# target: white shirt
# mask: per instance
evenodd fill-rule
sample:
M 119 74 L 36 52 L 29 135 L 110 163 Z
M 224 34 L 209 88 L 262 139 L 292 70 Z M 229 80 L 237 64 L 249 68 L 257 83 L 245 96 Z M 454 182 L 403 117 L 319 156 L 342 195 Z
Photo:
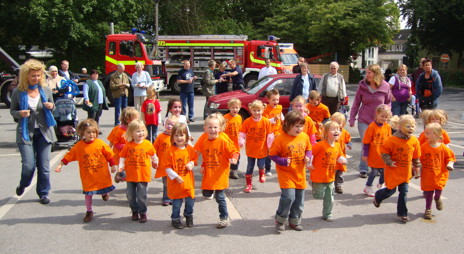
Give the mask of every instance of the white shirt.
M 275 68 L 271 66 L 267 67 L 268 66 L 264 67 L 260 70 L 259 74 L 258 79 L 261 79 L 263 77 L 275 74 L 277 74 L 277 72 Z
M 309 82 L 309 76 L 308 74 L 304 76 L 301 76 L 301 77 L 303 80 L 303 88 L 302 95 L 306 102 L 308 100 L 310 83 Z

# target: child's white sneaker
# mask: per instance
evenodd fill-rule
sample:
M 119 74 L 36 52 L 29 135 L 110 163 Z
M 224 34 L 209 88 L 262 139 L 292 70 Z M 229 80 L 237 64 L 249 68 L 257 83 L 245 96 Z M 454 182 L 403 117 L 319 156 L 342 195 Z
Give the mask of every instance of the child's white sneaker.
M 381 183 L 377 184 L 377 189 L 380 189 L 384 188 L 384 184 L 379 184 Z
M 375 196 L 374 192 L 372 188 L 372 186 L 365 186 L 364 191 L 365 194 L 369 197 L 373 197 Z

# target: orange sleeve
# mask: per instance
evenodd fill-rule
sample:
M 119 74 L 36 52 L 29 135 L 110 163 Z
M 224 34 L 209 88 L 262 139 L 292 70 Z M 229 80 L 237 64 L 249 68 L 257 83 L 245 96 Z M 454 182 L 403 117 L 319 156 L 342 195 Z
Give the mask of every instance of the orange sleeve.
M 451 141 L 449 136 L 447 132 L 443 129 L 442 130 L 443 142 L 445 145 L 450 143 Z
M 304 132 L 309 136 L 310 136 L 317 133 L 317 129 L 313 120 L 308 116 L 306 116 L 305 119 L 305 125 L 303 129 L 303 133 Z

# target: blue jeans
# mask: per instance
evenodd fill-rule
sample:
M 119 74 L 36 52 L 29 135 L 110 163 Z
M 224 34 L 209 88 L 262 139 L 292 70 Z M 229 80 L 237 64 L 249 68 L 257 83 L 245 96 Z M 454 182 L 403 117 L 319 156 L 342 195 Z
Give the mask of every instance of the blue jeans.
M 225 198 L 225 190 L 203 190 L 202 192 L 204 196 L 209 196 L 213 195 L 214 192 L 215 194 L 215 199 L 218 204 L 219 213 L 220 215 L 219 216 L 221 220 L 226 219 L 229 217 L 227 206 Z
M 246 175 L 250 175 L 253 174 L 253 170 L 255 165 L 256 160 L 257 162 L 258 169 L 264 169 L 265 167 L 265 159 L 267 158 L 262 158 L 258 159 L 249 157 L 247 157 L 248 161 L 246 173 Z
M 171 200 L 168 196 L 167 191 L 167 177 L 165 176 L 166 177 L 162 177 L 163 187 L 163 193 L 162 202 L 164 203 L 171 202 Z
M 241 157 L 240 154 L 237 160 L 237 164 L 230 164 L 230 169 L 233 170 L 238 170 L 239 166 L 240 158 Z
M 146 126 L 147 128 L 147 132 L 148 134 L 146 138 L 148 140 L 153 144 L 153 143 L 155 140 L 157 136 L 157 134 L 158 126 L 156 125 L 148 125 Z
M 136 212 L 142 214 L 146 214 L 147 210 L 147 197 L 148 183 L 146 182 L 127 182 L 127 190 L 126 195 L 128 199 L 130 207 L 132 211 L 132 212 Z
M 182 114 L 187 116 L 187 104 L 188 106 L 188 119 L 193 119 L 194 117 L 194 92 L 188 92 L 184 93 L 180 93 L 180 97 L 182 104 Z
M 368 167 L 367 163 L 363 160 L 362 159 L 363 155 L 363 151 L 362 147 L 363 147 L 362 143 L 364 136 L 366 130 L 368 126 L 368 124 L 362 123 L 358 121 L 358 131 L 360 136 L 361 142 L 361 151 L 360 155 L 359 172 L 362 173 L 362 172 L 367 173 L 368 171 Z
M 276 213 L 275 220 L 283 224 L 289 219 L 289 223 L 293 225 L 297 225 L 301 224 L 301 215 L 303 211 L 304 205 L 304 197 L 305 189 L 298 189 L 286 188 L 288 189 L 281 188 L 282 193 L 279 201 L 279 205 Z
M 182 204 L 184 199 L 180 198 L 182 199 L 173 199 L 172 202 L 172 212 L 171 219 L 174 220 L 180 220 L 180 212 Z M 185 197 L 184 217 L 191 217 L 193 214 L 193 210 L 195 199 L 193 199 L 190 197 Z
M 266 173 L 271 171 L 271 160 L 269 156 L 268 155 L 265 159 L 265 165 Z
M 50 163 L 51 143 L 48 143 L 40 131 L 40 129 L 36 128 L 33 135 L 32 140 L 32 144 L 18 143 L 18 147 L 20 152 L 22 161 L 22 166 L 21 177 L 19 185 L 24 188 L 30 186 L 34 173 L 34 172 L 37 167 L 37 182 L 36 191 L 39 198 L 47 196 L 51 187 L 50 182 Z
M 391 110 L 393 115 L 395 115 L 399 116 L 403 115 L 407 113 L 407 108 L 409 104 L 409 102 L 402 102 L 394 101 L 390 104 L 392 105 L 392 109 Z
M 406 205 L 407 201 L 408 183 L 403 183 L 397 186 L 399 193 L 398 201 L 397 206 L 397 215 L 400 216 L 407 216 L 408 210 Z M 375 193 L 375 200 L 380 204 L 383 200 L 388 198 L 393 195 L 396 191 L 396 187 L 393 189 L 384 188 L 379 190 Z
M 383 184 L 384 182 L 384 169 L 382 168 L 372 168 L 371 166 L 371 171 L 366 182 L 366 186 L 372 186 L 373 184 L 373 182 L 378 172 L 380 175 L 379 180 L 379 184 Z
M 113 102 L 115 110 L 115 126 L 120 124 L 120 120 L 119 119 L 121 111 L 122 110 L 123 110 L 127 107 L 128 99 L 125 95 L 118 98 L 113 98 Z

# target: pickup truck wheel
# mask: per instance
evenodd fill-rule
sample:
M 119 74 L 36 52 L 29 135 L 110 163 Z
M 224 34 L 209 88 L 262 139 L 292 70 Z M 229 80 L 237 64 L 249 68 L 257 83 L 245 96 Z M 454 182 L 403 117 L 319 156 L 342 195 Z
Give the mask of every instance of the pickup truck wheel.
M 12 90 L 9 89 L 9 86 L 12 84 L 13 80 L 14 79 L 9 79 L 5 81 L 4 81 L 2 85 L 1 84 L 2 89 L 1 94 L 1 101 L 5 103 L 8 108 L 10 108 L 11 104 L 11 100 Z
M 251 87 L 258 79 L 258 75 L 256 74 L 249 74 L 244 78 L 245 88 Z

